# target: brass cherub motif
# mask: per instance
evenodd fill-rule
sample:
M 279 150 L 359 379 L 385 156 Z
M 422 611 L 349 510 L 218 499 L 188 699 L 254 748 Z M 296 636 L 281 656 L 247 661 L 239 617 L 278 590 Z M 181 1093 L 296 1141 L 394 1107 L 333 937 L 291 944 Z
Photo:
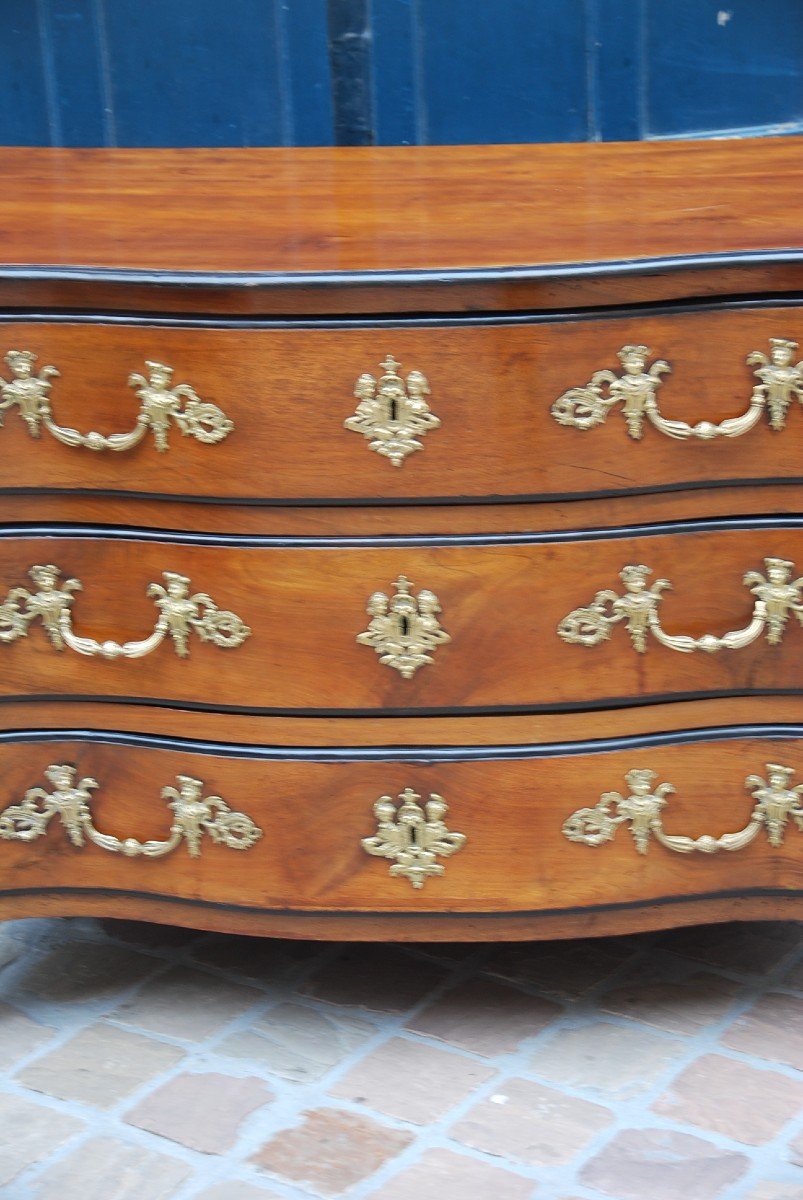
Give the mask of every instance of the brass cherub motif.
M 433 793 L 424 807 L 419 803 L 421 797 L 408 787 L 398 796 L 399 808 L 390 796 L 381 796 L 373 806 L 377 822 L 377 834 L 361 840 L 364 850 L 371 855 L 395 860 L 389 871 L 390 876 L 407 878 L 415 889 L 421 889 L 428 877 L 444 875 L 445 867 L 436 861 L 437 857 L 449 857 L 461 849 L 467 840 L 466 835 L 449 831 L 443 819 L 449 809 L 442 796 Z
M 721 635 L 705 634 L 698 637 L 668 634 L 662 627 L 659 612 L 661 593 L 672 586 L 666 579 L 656 580 L 651 589 L 646 584 L 652 569 L 643 565 L 627 565 L 619 572 L 626 589 L 623 595 L 607 589 L 598 592 L 590 605 L 573 610 L 558 625 L 558 636 L 567 643 L 588 646 L 598 645 L 610 637 L 614 625 L 624 620 L 636 652 L 646 652 L 649 634 L 668 648 L 685 654 L 701 650 L 711 654 L 723 649 L 740 649 L 752 643 L 764 632 L 770 645 L 780 644 L 790 614 L 794 613 L 803 626 L 803 577 L 792 579 L 794 562 L 769 556 L 765 561 L 766 577 L 757 571 L 747 571 L 742 581 L 756 597 L 750 622 L 744 627 Z
M 670 365 L 665 360 L 657 360 L 646 369 L 646 363 L 651 351 L 646 345 L 625 345 L 616 353 L 624 369 L 621 377 L 608 369 L 596 372 L 585 387 L 569 389 L 553 405 L 552 411 L 557 423 L 583 429 L 589 429 L 604 422 L 610 409 L 621 401 L 629 434 L 637 441 L 643 436 L 643 424 L 645 416 L 653 417 L 657 412 L 656 393 L 662 382 L 661 375 L 671 371 Z M 607 384 L 608 394 L 603 393 Z
M 668 419 L 661 413 L 657 395 L 662 375 L 671 371 L 670 364 L 659 359 L 647 367 L 647 360 L 652 352 L 646 345 L 626 345 L 617 352 L 623 369 L 621 376 L 609 370 L 597 371 L 585 386 L 567 390 L 552 405 L 552 414 L 559 424 L 585 430 L 603 423 L 614 406 L 621 402 L 629 435 L 636 440 L 642 439 L 645 419 L 663 434 L 675 440 L 729 438 L 744 435 L 756 425 L 764 408 L 768 409 L 770 426 L 776 430 L 784 429 L 787 409 L 795 397 L 803 402 L 803 361 L 794 365 L 793 358 L 799 343 L 787 339 L 771 338 L 769 359 L 763 352 L 753 351 L 746 357 L 746 363 L 757 368 L 754 372 L 761 382 L 754 386 L 747 408 L 740 415 L 717 423 L 702 420 L 693 425 L 684 421 Z
M 359 401 L 355 413 L 344 421 L 345 427 L 368 438 L 371 449 L 390 460 L 395 467 L 401 466 L 407 456 L 424 447 L 419 439 L 431 430 L 438 428 L 441 422 L 430 409 L 425 397 L 431 393 L 427 378 L 418 371 L 409 372 L 405 385 L 398 371 L 400 364 L 391 354 L 379 365 L 385 370 L 378 382 L 372 374 L 362 374 L 357 380 L 354 393 Z
M 374 649 L 382 663 L 399 671 L 403 678 L 410 679 L 421 666 L 432 663 L 432 653 L 438 646 L 450 642 L 450 638 L 440 625 L 436 615 L 442 611 L 437 596 L 424 588 L 416 597 L 412 595 L 412 583 L 402 574 L 396 581 L 394 594 L 390 596 L 378 590 L 369 597 L 367 611 L 371 619 L 367 630 L 357 635 L 356 642 Z
M 33 565 L 28 572 L 38 590 L 32 593 L 22 586 L 11 589 L 0 607 L 0 642 L 8 643 L 27 635 L 29 624 L 35 619 L 40 619 L 54 648 L 60 651 L 66 648 L 82 655 L 103 657 L 107 659 L 142 657 L 157 648 L 168 635 L 180 657 L 188 657 L 188 638 L 194 630 L 201 638 L 223 648 L 240 646 L 252 632 L 236 614 L 219 608 L 207 593 L 189 594 L 190 578 L 174 572 L 163 572 L 164 585 L 153 583 L 148 586 L 147 595 L 154 598 L 159 614 L 152 632 L 145 639 L 120 643 L 110 640 L 102 641 L 77 635 L 73 630 L 71 608 L 75 598 L 73 593 L 82 590 L 83 584 L 77 579 L 60 580 L 61 570 L 53 564 Z
M 51 764 L 43 773 L 53 787 L 52 792 L 38 786 L 27 790 L 21 803 L 0 811 L 0 840 L 34 841 L 45 834 L 52 818 L 57 816 L 73 846 L 80 849 L 90 842 L 107 851 L 130 857 L 162 857 L 178 847 L 184 841 L 191 857 L 200 857 L 203 834 L 208 834 L 214 842 L 235 849 L 249 849 L 262 835 L 262 831 L 246 814 L 234 811 L 218 796 L 202 796 L 203 782 L 183 774 L 177 777 L 178 788 L 169 785 L 162 790 L 162 798 L 168 801 L 174 816 L 168 839 L 142 841 L 132 838 L 121 839 L 101 832 L 94 825 L 91 810 L 91 792 L 100 786 L 94 778 L 86 777 L 76 781 L 76 768 L 70 764 Z
M 803 402 L 803 361 L 794 364 L 794 353 L 798 348 L 798 343 L 787 339 L 769 338 L 771 349 L 769 359 L 763 352 L 753 351 L 747 357 L 747 363 L 758 368 L 753 372 L 761 381 L 754 391 L 761 394 L 768 408 L 771 427 L 776 430 L 784 429 L 787 411 L 794 398 Z
M 3 412 L 14 404 L 18 407 L 32 437 L 40 437 L 40 425 L 44 418 L 50 415 L 49 393 L 52 387 L 50 380 L 59 376 L 59 371 L 53 366 L 43 366 L 37 375 L 33 372 L 37 356 L 31 352 L 11 350 L 5 356 L 5 361 L 11 370 L 12 380 L 0 379 L 0 426 L 3 426 Z
M 13 376 L 10 381 L 0 379 L 0 427 L 3 422 L 3 411 L 13 405 L 17 405 L 31 435 L 38 439 L 42 425 L 61 444 L 73 447 L 80 446 L 95 451 L 126 451 L 137 445 L 150 428 L 153 432 L 157 450 L 164 453 L 168 448 L 168 434 L 171 423 L 175 422 L 183 434 L 206 444 L 221 442 L 234 428 L 233 423 L 218 406 L 201 400 L 189 384 L 171 385 L 173 368 L 161 363 L 148 360 L 149 378 L 134 372 L 128 377 L 129 386 L 134 387 L 141 403 L 133 429 L 122 434 L 103 435 L 94 431 L 84 434 L 75 429 L 59 425 L 54 421 L 49 397 L 52 386 L 50 380 L 61 374 L 54 366 L 43 366 L 36 375 L 33 368 L 38 356 L 29 351 L 11 350 L 4 356 Z
M 568 840 L 596 847 L 613 840 L 619 825 L 629 825 L 639 854 L 647 854 L 651 836 L 669 850 L 683 854 L 697 852 L 708 854 L 742 849 L 753 841 L 761 828 L 765 827 L 770 845 L 776 848 L 783 845 L 786 827 L 791 816 L 803 832 L 803 785 L 788 787 L 795 773 L 793 768 L 767 763 L 768 781 L 757 775 L 749 775 L 744 783 L 756 802 L 748 823 L 740 830 L 718 836 L 702 835 L 694 838 L 666 833 L 661 812 L 667 802 L 666 798 L 677 790 L 667 782 L 653 788 L 657 773 L 649 769 L 631 769 L 625 777 L 630 792 L 624 797 L 616 791 L 604 793 L 595 807 L 577 809 L 563 824 L 563 834 Z

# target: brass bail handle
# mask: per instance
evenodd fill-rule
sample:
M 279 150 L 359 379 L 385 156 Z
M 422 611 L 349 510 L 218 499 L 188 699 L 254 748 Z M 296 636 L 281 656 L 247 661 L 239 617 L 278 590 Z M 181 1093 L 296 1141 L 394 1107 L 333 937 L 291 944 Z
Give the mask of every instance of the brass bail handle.
M 0 378 L 0 426 L 3 422 L 4 410 L 17 407 L 32 437 L 39 438 L 42 427 L 63 445 L 98 451 L 128 451 L 140 443 L 149 428 L 153 433 L 158 452 L 168 451 L 170 425 L 175 423 L 182 434 L 205 444 L 215 444 L 225 439 L 235 426 L 218 405 L 201 400 L 190 384 L 172 385 L 173 368 L 157 361 L 147 361 L 148 378 L 136 372 L 129 375 L 128 385 L 135 389 L 140 405 L 133 428 L 123 433 L 104 435 L 94 431 L 84 434 L 75 429 L 57 424 L 54 419 L 50 400 L 51 380 L 61 375 L 52 364 L 35 371 L 37 355 L 27 350 L 11 350 L 4 356 L 12 379 Z
M 744 573 L 743 581 L 755 598 L 751 618 L 745 627 L 719 635 L 707 633 L 698 637 L 670 634 L 662 628 L 659 610 L 663 592 L 671 588 L 670 580 L 658 579 L 650 585 L 651 568 L 643 564 L 628 564 L 620 571 L 620 578 L 625 587 L 622 593 L 609 588 L 598 592 L 589 605 L 571 611 L 560 623 L 557 631 L 560 638 L 568 643 L 591 647 L 608 640 L 614 627 L 621 622 L 628 630 L 633 648 L 639 653 L 645 653 L 651 637 L 669 649 L 683 653 L 703 652 L 715 653 L 723 649 L 742 649 L 764 634 L 769 645 L 777 645 L 782 641 L 789 616 L 794 614 L 803 625 L 803 577 L 792 578 L 795 567 L 792 561 L 775 557 L 764 559 L 766 575 L 753 569 Z
M 785 338 L 770 338 L 770 356 L 759 350 L 751 351 L 745 359 L 759 381 L 755 384 L 747 407 L 741 415 L 717 423 L 702 420 L 693 425 L 684 421 L 668 419 L 661 412 L 657 393 L 663 382 L 662 376 L 671 372 L 671 365 L 661 358 L 646 366 L 652 351 L 644 344 L 625 345 L 617 353 L 622 369 L 621 375 L 607 369 L 596 371 L 585 385 L 568 389 L 552 405 L 552 415 L 558 424 L 584 430 L 603 424 L 613 407 L 621 405 L 628 433 L 635 440 L 642 439 L 646 421 L 664 435 L 677 440 L 706 440 L 741 437 L 756 426 L 763 411 L 768 410 L 770 428 L 779 431 L 785 428 L 787 411 L 794 400 L 803 401 L 803 361 L 794 362 L 799 343 Z
M 173 641 L 175 651 L 182 659 L 189 655 L 189 639 L 194 632 L 205 642 L 210 642 L 222 648 L 236 648 L 250 636 L 251 630 L 235 613 L 220 609 L 208 593 L 190 593 L 191 582 L 188 577 L 173 571 L 163 571 L 164 584 L 150 583 L 146 594 L 153 599 L 158 613 L 152 632 L 143 639 L 125 642 L 101 641 L 76 634 L 72 622 L 72 608 L 76 593 L 84 589 L 81 581 L 74 578 L 62 579 L 61 569 L 53 564 L 33 565 L 28 572 L 36 590 L 31 591 L 24 587 L 13 587 L 0 607 L 0 642 L 8 643 L 27 636 L 30 624 L 37 619 L 41 621 L 54 649 L 61 651 L 67 649 L 84 656 L 98 656 L 108 659 L 138 659 L 152 652 L 168 637 Z

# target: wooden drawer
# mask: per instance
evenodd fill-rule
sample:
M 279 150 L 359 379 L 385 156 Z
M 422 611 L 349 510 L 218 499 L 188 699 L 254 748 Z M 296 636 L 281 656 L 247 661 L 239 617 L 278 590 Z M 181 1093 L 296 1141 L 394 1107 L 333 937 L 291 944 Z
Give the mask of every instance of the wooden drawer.
M 0 346 L 37 355 L 35 363 L 15 359 L 4 375 L 54 366 L 59 376 L 46 376 L 53 421 L 72 434 L 143 434 L 137 444 L 118 453 L 96 438 L 97 453 L 81 445 L 65 445 L 32 417 L 33 440 L 12 398 L 1 431 L 0 490 L 71 491 L 254 502 L 451 500 L 608 496 L 767 480 L 800 480 L 800 412 L 784 410 L 798 395 L 803 375 L 793 367 L 801 356 L 791 349 L 785 384 L 774 367 L 775 429 L 771 428 L 767 389 L 749 406 L 754 387 L 770 389 L 745 358 L 771 352 L 770 339 L 803 340 L 799 308 L 778 305 L 557 320 L 474 322 L 470 319 L 415 324 L 202 328 L 177 324 L 5 323 L 0 332 Z M 400 385 L 412 371 L 425 375 L 430 391 L 423 398 L 437 419 L 411 442 L 343 427 L 356 413 L 355 383 L 366 374 L 380 387 L 384 360 L 395 355 Z M 618 351 L 633 344 L 650 347 L 643 364 L 641 399 L 654 392 L 673 436 L 654 426 L 642 411 L 638 441 L 631 394 L 628 422 L 610 381 L 624 372 Z M 559 423 L 588 417 L 570 401 L 601 370 L 610 374 L 600 385 L 600 424 L 588 429 Z M 180 416 L 166 414 L 160 454 L 153 429 L 136 423 L 144 404 L 163 412 L 173 403 Z M 752 410 L 754 426 L 729 428 L 732 436 L 710 436 L 719 423 Z M 648 368 L 660 359 L 671 365 L 671 374 L 649 375 Z M 154 378 L 149 361 L 168 365 L 174 375 Z M 186 384 L 192 388 L 204 408 L 180 391 Z M 374 429 L 370 413 L 360 428 Z M 5 400 L 23 393 L 5 388 Z
M 740 527 L 724 522 L 673 532 L 671 527 L 595 536 L 465 539 L 463 544 L 345 544 L 338 539 L 289 548 L 266 539 L 68 536 L 0 538 L 0 583 L 11 595 L 0 614 L 1 695 L 101 697 L 252 711 L 367 712 L 590 708 L 677 697 L 800 691 L 803 656 L 799 570 L 803 570 L 803 531 L 800 520 L 755 521 Z M 47 570 L 27 571 L 53 563 L 62 570 L 58 580 Z
M 372 918 L 397 913 L 422 920 L 407 927 L 408 936 L 426 936 L 427 918 L 453 913 L 452 930 L 483 914 L 529 920 L 531 932 L 552 917 L 569 929 L 600 914 L 632 909 L 630 927 L 644 923 L 674 923 L 675 909 L 689 902 L 720 902 L 723 912 L 735 890 L 748 899 L 772 896 L 800 905 L 803 882 L 803 819 L 797 787 L 803 778 L 803 744 L 799 739 L 751 737 L 666 746 L 636 739 L 625 749 L 555 755 L 546 747 L 507 747 L 504 761 L 484 761 L 482 748 L 430 752 L 428 763 L 402 751 L 373 762 L 361 751 L 321 751 L 321 761 L 292 759 L 293 751 L 199 753 L 195 742 L 171 750 L 55 737 L 44 744 L 3 739 L 0 827 L 0 904 L 21 906 L 60 896 L 61 912 L 80 911 L 84 898 L 96 897 L 111 916 L 121 901 L 159 901 L 164 919 L 172 919 L 171 905 L 195 907 L 197 922 L 226 927 L 227 913 L 250 918 L 257 933 L 283 913 L 359 915 L 370 929 Z

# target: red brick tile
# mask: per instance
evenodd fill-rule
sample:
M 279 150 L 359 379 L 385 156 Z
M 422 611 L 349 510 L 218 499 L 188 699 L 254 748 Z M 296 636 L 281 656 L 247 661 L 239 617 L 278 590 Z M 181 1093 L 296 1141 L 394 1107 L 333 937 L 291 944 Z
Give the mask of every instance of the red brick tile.
M 273 1097 L 262 1081 L 252 1077 L 240 1078 L 211 1073 L 197 1074 L 185 1073 L 172 1079 L 144 1098 L 125 1118 L 127 1123 L 204 1153 L 220 1154 L 232 1148 L 238 1137 L 241 1124 L 250 1114 L 271 1101 Z
M 551 1166 L 568 1162 L 594 1137 L 612 1122 L 613 1115 L 610 1110 L 594 1103 L 571 1097 L 536 1083 L 521 1079 L 507 1081 L 494 1096 L 480 1102 L 451 1128 L 450 1136 L 467 1146 L 492 1154 L 536 1166 Z
M 492 1056 L 513 1052 L 521 1041 L 540 1032 L 563 1011 L 561 1007 L 549 1001 L 530 996 L 511 987 L 480 978 L 475 978 L 446 993 L 408 1021 L 407 1028 L 483 1055 Z
M 722 1149 L 693 1135 L 662 1129 L 630 1129 L 620 1133 L 581 1170 L 581 1180 L 587 1186 L 617 1200 L 679 1200 L 682 1196 L 695 1200 L 714 1200 L 746 1173 L 751 1161 L 740 1153 Z
M 573 998 L 582 995 L 608 978 L 635 954 L 632 945 L 624 939 L 611 938 L 547 943 L 528 943 L 500 946 L 482 968 L 487 973 L 508 980 L 534 986 L 556 996 Z
M 761 998 L 755 1006 L 738 1019 L 726 1030 L 721 1039 L 724 1044 L 734 1049 L 772 1061 L 782 1063 L 803 1071 L 803 999 L 780 993 L 768 993 Z
M 359 944 L 347 948 L 333 961 L 312 976 L 301 989 L 304 993 L 330 1003 L 355 1006 L 378 1012 L 399 1014 L 404 1012 L 422 999 L 446 978 L 446 971 L 435 964 L 419 959 L 391 946 L 379 946 L 371 944 Z
M 680 1123 L 695 1125 L 749 1145 L 759 1145 L 773 1139 L 788 1121 L 794 1118 L 803 1108 L 803 1081 L 798 1082 L 773 1070 L 756 1069 L 746 1064 L 718 1055 L 709 1054 L 696 1059 L 673 1083 L 671 1088 L 652 1105 L 655 1111 Z
M 720 975 L 702 973 L 681 982 L 664 980 L 641 982 L 636 980 L 609 992 L 600 999 L 600 1006 L 605 1011 L 628 1017 L 667 1031 L 680 1034 L 694 1034 L 723 1018 L 731 1006 L 740 986 Z
M 335 1109 L 322 1109 L 307 1113 L 298 1127 L 280 1131 L 259 1150 L 252 1160 L 258 1166 L 279 1177 L 311 1188 L 323 1196 L 336 1196 L 368 1178 L 386 1163 L 400 1154 L 413 1140 L 411 1133 L 382 1125 L 367 1117 Z
M 578 1027 L 560 1030 L 544 1044 L 539 1043 L 530 1060 L 530 1071 L 558 1086 L 576 1088 L 598 1094 L 603 1100 L 623 1099 L 652 1088 L 678 1058 L 685 1053 L 685 1044 L 647 1029 L 600 1021 L 592 1021 Z
M 734 972 L 761 976 L 773 968 L 799 944 L 800 933 L 791 922 L 735 923 L 710 926 L 696 926 L 672 931 L 661 936 L 660 945 L 674 953 Z
M 534 1195 L 535 1183 L 511 1172 L 475 1159 L 446 1150 L 437 1149 L 425 1152 L 417 1163 L 386 1182 L 376 1194 L 377 1200 L 398 1200 L 490 1200 L 530 1200 Z
M 347 1074 L 330 1089 L 332 1095 L 367 1105 L 380 1113 L 418 1124 L 426 1124 L 439 1118 L 494 1074 L 493 1070 L 471 1059 L 445 1050 L 400 1038 L 394 1038 L 380 1046 L 357 1063 Z

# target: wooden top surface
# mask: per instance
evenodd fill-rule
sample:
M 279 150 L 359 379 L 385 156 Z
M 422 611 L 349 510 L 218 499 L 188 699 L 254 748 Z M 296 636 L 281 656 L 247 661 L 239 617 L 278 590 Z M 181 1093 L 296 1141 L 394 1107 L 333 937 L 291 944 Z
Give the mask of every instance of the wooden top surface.
M 803 247 L 803 137 L 720 141 L 529 146 L 170 150 L 87 150 L 12 148 L 0 150 L 0 265 L 204 273 L 287 274 L 427 271 L 435 272 L 611 262 L 793 249 Z

